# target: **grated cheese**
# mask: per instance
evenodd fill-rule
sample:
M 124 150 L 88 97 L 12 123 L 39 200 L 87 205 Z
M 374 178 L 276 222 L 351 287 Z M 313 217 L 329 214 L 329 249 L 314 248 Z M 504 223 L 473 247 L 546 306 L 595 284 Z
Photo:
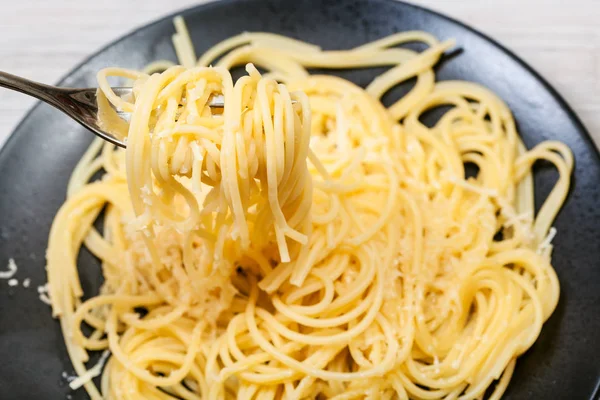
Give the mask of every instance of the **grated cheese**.
M 13 277 L 16 273 L 18 268 L 13 258 L 10 258 L 8 262 L 8 270 L 6 271 L 0 271 L 0 279 L 9 279 Z
M 37 289 L 39 295 L 39 299 L 44 303 L 48 305 L 51 305 L 51 301 L 48 295 L 49 288 L 48 287 L 48 283 L 44 284 L 46 285 L 38 286 Z
M 556 228 L 552 227 L 551 227 L 547 235 L 544 239 L 539 245 L 537 251 L 538 255 L 539 254 L 543 253 L 546 249 L 550 248 L 552 240 L 553 240 L 557 233 L 557 232 Z
M 85 384 L 101 374 L 104 365 L 110 354 L 110 350 L 105 350 L 96 364 L 82 375 L 77 377 L 70 382 L 69 385 L 72 390 L 76 390 Z

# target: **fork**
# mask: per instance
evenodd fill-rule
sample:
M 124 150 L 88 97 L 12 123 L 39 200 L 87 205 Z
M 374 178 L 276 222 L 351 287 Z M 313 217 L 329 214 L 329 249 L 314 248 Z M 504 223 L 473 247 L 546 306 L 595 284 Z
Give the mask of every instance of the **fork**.
M 52 86 L 36 82 L 4 72 L 0 71 L 0 86 L 32 96 L 58 109 L 101 138 L 115 145 L 125 148 L 127 144 L 112 133 L 102 129 L 98 116 L 99 110 L 97 88 L 72 88 Z M 213 95 L 209 103 L 210 108 L 220 109 L 224 108 L 224 99 L 222 95 Z M 133 95 L 133 89 L 129 87 L 116 87 L 112 89 L 116 95 L 126 98 Z M 117 116 L 125 120 L 129 120 L 130 114 L 115 109 Z

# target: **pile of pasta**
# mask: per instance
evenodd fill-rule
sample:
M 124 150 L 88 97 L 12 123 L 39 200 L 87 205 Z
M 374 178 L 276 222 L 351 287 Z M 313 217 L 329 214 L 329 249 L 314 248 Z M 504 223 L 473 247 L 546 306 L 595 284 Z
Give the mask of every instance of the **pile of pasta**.
M 409 399 L 457 399 L 500 398 L 509 383 L 517 358 L 533 344 L 559 299 L 559 284 L 551 262 L 552 223 L 568 192 L 573 159 L 566 145 L 548 140 L 527 151 L 520 140 L 509 107 L 489 89 L 464 81 L 435 81 L 433 66 L 454 42 L 441 42 L 426 32 L 402 32 L 350 50 L 324 51 L 313 45 L 269 33 L 246 33 L 217 44 L 197 60 L 183 20 L 177 19 L 174 40 L 181 67 L 162 60 L 142 72 L 109 68 L 98 73 L 100 91 L 117 110 L 131 113 L 125 150 L 99 141 L 94 142 L 72 174 L 66 201 L 54 219 L 47 252 L 49 291 L 54 316 L 60 319 L 66 346 L 78 377 L 71 387 L 84 386 L 92 399 Z M 83 245 L 100 259 L 105 280 L 100 293 L 83 293 L 79 277 L 77 256 Z M 560 177 L 538 213 L 534 209 L 532 166 L 537 160 L 546 160 L 557 168 Z M 389 66 L 364 89 L 336 76 L 309 74 L 308 68 L 359 68 Z M 132 79 L 134 99 L 119 99 L 108 85 L 111 76 Z M 379 99 L 392 88 L 415 77 L 415 85 L 387 108 Z M 101 373 L 102 364 L 86 369 L 90 352 L 103 350 L 108 358 L 98 388 L 91 379 Z M 428 110 L 448 108 L 435 123 L 426 124 Z M 429 46 L 421 53 L 399 46 L 416 40 Z M 229 70 L 244 65 L 248 74 L 234 82 Z M 214 98 L 222 98 L 223 108 L 213 106 Z M 90 181 L 99 170 L 104 173 L 100 180 Z M 102 230 L 93 226 L 102 215 Z

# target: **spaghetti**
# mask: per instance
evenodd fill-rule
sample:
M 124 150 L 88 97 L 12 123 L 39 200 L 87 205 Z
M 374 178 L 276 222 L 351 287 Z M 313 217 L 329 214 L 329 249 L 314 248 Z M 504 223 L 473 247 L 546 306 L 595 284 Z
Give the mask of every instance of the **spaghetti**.
M 425 32 L 404 32 L 346 51 L 324 51 L 315 46 L 273 34 L 249 32 L 229 39 L 208 50 L 197 62 L 183 20 L 177 18 L 173 41 L 182 67 L 159 61 L 149 67 L 152 74 L 110 68 L 99 73 L 99 88 L 116 108 L 132 113 L 125 150 L 94 141 L 72 174 L 65 203 L 56 216 L 49 238 L 47 267 L 53 314 L 59 318 L 72 364 L 92 399 L 356 399 L 480 399 L 487 393 L 490 399 L 500 399 L 508 384 L 517 358 L 533 344 L 558 301 L 559 284 L 551 262 L 551 225 L 568 192 L 573 159 L 567 146 L 549 140 L 527 151 L 518 136 L 510 110 L 492 91 L 473 83 L 458 81 L 436 82 L 432 67 L 454 42 L 441 42 Z M 84 245 L 101 260 L 105 281 L 100 293 L 83 302 L 76 260 L 79 250 Z M 539 159 L 555 165 L 560 177 L 538 213 L 534 216 L 532 166 Z M 307 68 L 359 68 L 374 66 L 391 67 L 363 89 L 341 78 L 308 74 Z M 90 380 L 101 368 L 87 372 L 88 351 L 110 350 L 99 388 Z M 133 101 L 115 97 L 107 78 L 114 75 L 135 80 Z M 414 77 L 415 87 L 386 109 L 379 100 L 387 91 Z M 451 106 L 432 127 L 421 122 L 425 112 L 443 106 Z M 212 95 L 224 95 L 225 103 L 222 113 L 207 106 Z M 229 69 L 246 64 L 248 74 L 233 83 Z M 429 48 L 420 53 L 397 46 L 416 40 Z M 475 176 L 465 177 L 468 163 L 477 167 Z M 104 211 L 102 233 L 93 226 Z M 105 171 L 102 180 L 89 182 L 98 171 Z M 90 327 L 93 333 L 84 336 L 82 326 Z M 267 71 L 262 76 L 254 65 Z

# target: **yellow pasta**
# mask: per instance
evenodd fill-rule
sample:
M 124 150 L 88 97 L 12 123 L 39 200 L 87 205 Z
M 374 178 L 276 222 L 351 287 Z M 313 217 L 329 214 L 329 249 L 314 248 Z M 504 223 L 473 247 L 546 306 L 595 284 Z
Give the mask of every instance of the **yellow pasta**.
M 60 319 L 66 345 L 77 375 L 92 399 L 479 399 L 496 382 L 490 399 L 499 399 L 508 385 L 518 356 L 532 346 L 559 299 L 559 284 L 551 262 L 553 222 L 568 192 L 573 161 L 569 148 L 558 142 L 544 142 L 527 151 L 519 138 L 511 112 L 503 101 L 481 85 L 459 81 L 436 82 L 432 67 L 453 42 L 441 42 L 426 32 L 404 32 L 346 51 L 324 51 L 316 46 L 268 33 L 246 33 L 224 41 L 196 60 L 183 19 L 177 18 L 173 42 L 182 67 L 164 61 L 151 64 L 148 73 L 109 68 L 98 73 L 100 88 L 115 108 L 132 113 L 125 150 L 95 141 L 72 174 L 66 201 L 55 218 L 49 238 L 47 268 L 53 315 Z M 76 259 L 83 245 L 101 260 L 105 281 L 101 291 L 84 302 Z M 545 159 L 558 169 L 559 179 L 536 216 L 533 204 L 532 163 Z M 391 67 L 363 89 L 339 77 L 309 74 L 308 68 L 357 68 L 375 66 Z M 135 99 L 121 99 L 112 92 L 106 78 L 116 75 L 134 80 Z M 99 389 L 90 379 L 100 368 L 87 370 L 88 351 L 109 350 Z M 386 109 L 379 100 L 388 90 L 413 77 L 417 82 L 409 92 Z M 433 126 L 424 125 L 423 115 L 440 106 L 451 106 Z M 398 46 L 410 41 L 421 41 L 429 47 L 421 54 Z M 244 64 L 248 74 L 234 82 L 228 70 Z M 214 95 L 224 96 L 223 111 L 208 106 Z M 102 233 L 92 224 L 104 212 Z M 103 169 L 103 178 L 90 183 L 91 176 Z M 477 173 L 467 178 L 468 164 L 475 166 Z M 82 333 L 83 325 L 93 328 L 90 337 Z

